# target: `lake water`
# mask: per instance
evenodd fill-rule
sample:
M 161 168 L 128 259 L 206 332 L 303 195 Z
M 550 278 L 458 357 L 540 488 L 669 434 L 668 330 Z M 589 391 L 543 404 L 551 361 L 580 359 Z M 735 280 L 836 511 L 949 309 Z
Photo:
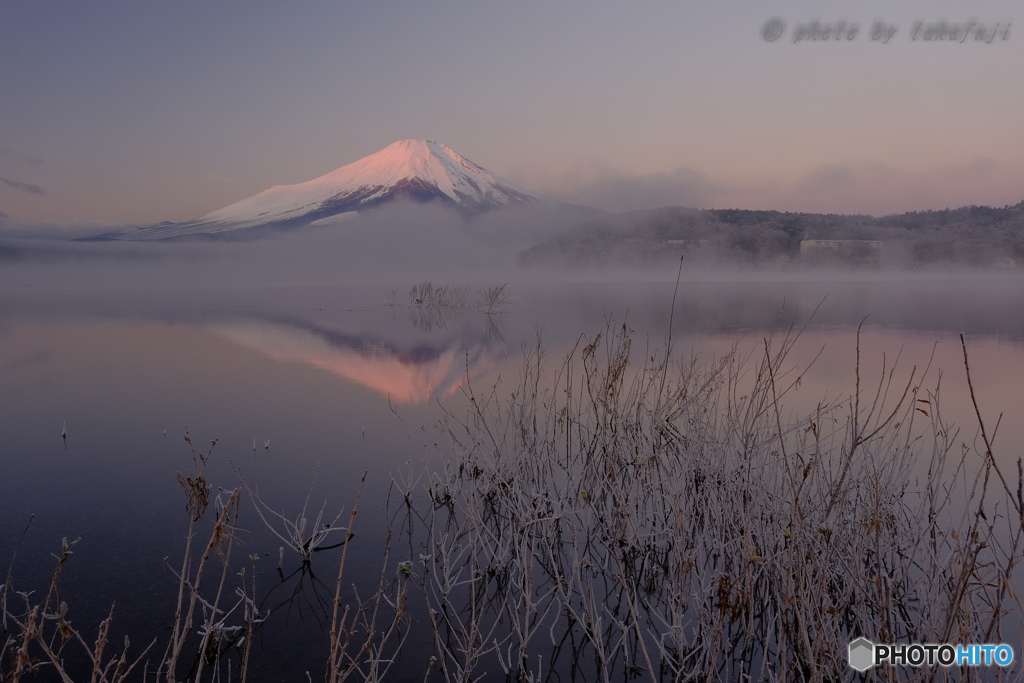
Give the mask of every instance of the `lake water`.
M 60 579 L 60 600 L 67 600 L 73 625 L 90 634 L 115 602 L 112 643 L 129 633 L 136 653 L 154 637 L 161 652 L 169 633 L 188 518 L 176 473 L 191 470 L 191 452 L 182 437 L 186 429 L 200 452 L 217 439 L 206 475 L 215 490 L 238 487 L 238 472 L 255 484 L 270 507 L 294 518 L 315 481 L 309 504 L 344 522 L 367 473 L 346 566 L 346 582 L 371 587 L 380 571 L 388 531 L 400 507 L 393 486 L 440 462 L 449 446 L 439 425 L 443 411 L 465 415 L 467 381 L 476 392 L 510 385 L 539 330 L 549 358 L 558 358 L 614 320 L 632 327 L 635 352 L 664 347 L 673 296 L 673 278 L 607 282 L 510 281 L 513 305 L 498 313 L 390 305 L 411 283 L 247 286 L 91 282 L 88 286 L 51 284 L 8 269 L 0 295 L 0 561 L 6 567 L 31 516 L 32 521 L 13 566 L 13 588 L 46 592 L 62 537 L 81 538 Z M 675 352 L 709 360 L 737 345 L 741 352 L 762 353 L 766 336 L 777 340 L 792 326 L 802 330 L 787 363 L 804 371 L 799 388 L 785 403 L 796 414 L 853 392 L 859 324 L 862 384 L 873 391 L 883 368 L 898 358 L 897 385 L 932 361 L 925 385 L 942 378 L 943 417 L 961 425 L 959 440 L 975 445 L 977 426 L 966 385 L 959 334 L 965 334 L 978 401 L 990 433 L 1002 412 L 995 450 L 1002 469 L 1016 482 L 1016 461 L 1024 444 L 1024 276 L 1012 272 L 980 275 L 748 275 L 683 277 L 671 324 Z M 244 500 L 233 564 L 255 568 L 257 600 L 272 612 L 253 645 L 250 680 L 319 680 L 327 653 L 326 620 L 340 549 L 313 556 L 314 578 L 298 573 L 300 558 L 289 550 L 278 574 L 278 541 Z M 422 681 L 431 651 L 431 638 L 422 607 L 412 606 L 412 632 L 390 677 Z M 388 578 L 416 549 L 395 543 L 385 570 Z

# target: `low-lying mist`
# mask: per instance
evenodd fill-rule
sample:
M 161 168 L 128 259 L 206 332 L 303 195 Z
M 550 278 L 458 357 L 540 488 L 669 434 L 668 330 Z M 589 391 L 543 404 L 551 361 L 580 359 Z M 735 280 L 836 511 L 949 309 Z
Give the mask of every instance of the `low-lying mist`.
M 800 262 L 736 262 L 710 258 L 706 247 L 661 244 L 660 259 L 641 261 L 565 263 L 556 259 L 524 265 L 518 256 L 526 249 L 549 240 L 579 218 L 572 209 L 495 212 L 469 220 L 440 205 L 396 204 L 346 222 L 280 233 L 255 241 L 93 242 L 48 239 L 0 238 L 0 309 L 8 315 L 38 311 L 102 311 L 170 317 L 220 316 L 227 311 L 263 312 L 370 307 L 381 304 L 388 288 L 404 290 L 416 283 L 492 285 L 510 283 L 514 295 L 548 324 L 576 334 L 593 321 L 610 312 L 656 329 L 668 314 L 678 275 L 677 323 L 709 332 L 771 327 L 778 317 L 815 318 L 817 324 L 855 324 L 866 317 L 870 324 L 922 330 L 973 331 L 1024 340 L 1024 323 L 1011 313 L 1022 308 L 1024 269 L 939 268 L 916 270 L 874 264 L 858 269 L 835 264 Z
M 354 282 L 476 281 L 574 279 L 672 279 L 683 256 L 685 274 L 722 279 L 734 277 L 736 272 L 773 270 L 835 274 L 846 271 L 950 270 L 1013 270 L 1024 257 L 1024 204 L 998 209 L 976 207 L 884 217 L 781 213 L 774 211 L 710 211 L 673 207 L 596 217 L 585 207 L 518 208 L 469 217 L 440 203 L 397 202 L 349 220 L 321 221 L 315 227 L 242 229 L 206 237 L 206 241 L 158 242 L 75 242 L 55 236 L 81 236 L 82 229 L 40 233 L 49 239 L 32 239 L 19 232 L 0 232 L 0 265 L 6 276 L 41 283 L 112 284 L 130 282 L 168 286 L 182 284 L 294 284 Z M 34 266 L 45 267 L 38 276 L 30 274 Z
M 914 212 L 878 218 L 862 215 L 817 214 L 742 210 L 703 210 L 684 207 L 668 207 L 595 217 L 525 250 L 520 257 L 524 264 L 603 268 L 630 264 L 657 267 L 673 262 L 683 253 L 696 266 L 716 268 L 722 265 L 739 265 L 750 268 L 857 270 L 882 269 L 1011 268 L 1024 260 L 1024 202 L 1001 208 L 970 206 L 940 211 Z
M 490 281 L 510 278 L 516 270 L 515 261 L 518 252 L 581 220 L 576 209 L 522 209 L 486 214 L 467 221 L 455 210 L 436 204 L 397 203 L 346 222 L 275 233 L 258 240 L 221 240 L 166 242 L 72 241 L 65 239 L 30 239 L 23 236 L 0 238 L 0 280 L 1 284 L 66 285 L 108 285 L 133 283 L 164 286 L 199 285 L 302 284 L 344 282 L 413 282 L 425 279 Z

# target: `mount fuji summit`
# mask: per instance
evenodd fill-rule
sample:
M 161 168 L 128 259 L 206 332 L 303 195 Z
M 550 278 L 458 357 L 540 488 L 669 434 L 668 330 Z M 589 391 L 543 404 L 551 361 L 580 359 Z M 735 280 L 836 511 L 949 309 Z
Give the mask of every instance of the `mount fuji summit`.
M 376 153 L 304 183 L 274 186 L 258 194 L 188 222 L 180 223 L 168 222 L 101 235 L 93 239 L 138 240 L 171 240 L 175 239 L 255 236 L 267 230 L 283 229 L 338 222 L 399 199 L 423 203 L 437 201 L 468 215 L 517 206 L 553 206 L 558 204 L 502 178 L 463 157 L 449 147 L 434 141 L 401 140 Z

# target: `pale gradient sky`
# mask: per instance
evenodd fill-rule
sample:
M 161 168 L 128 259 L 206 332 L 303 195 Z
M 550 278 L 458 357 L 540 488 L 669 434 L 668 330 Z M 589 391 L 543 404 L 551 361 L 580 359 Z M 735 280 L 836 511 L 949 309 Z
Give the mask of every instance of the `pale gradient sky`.
M 618 210 L 674 204 L 879 214 L 969 204 L 1010 204 L 1024 200 L 1024 6 L 1017 0 L 722 0 L 718 2 L 416 1 L 271 3 L 254 1 L 174 2 L 36 0 L 0 4 L 0 211 L 11 221 L 184 221 L 279 184 L 307 181 L 404 138 L 436 139 L 499 175 L 555 198 Z M 1008 38 L 987 44 L 911 41 L 911 26 L 918 20 L 1010 25 Z M 853 41 L 793 44 L 793 31 L 810 20 L 856 22 L 860 30 Z M 879 19 L 900 27 L 888 45 L 870 41 L 871 26 Z M 761 39 L 762 26 L 773 16 L 785 20 L 786 31 L 776 43 Z

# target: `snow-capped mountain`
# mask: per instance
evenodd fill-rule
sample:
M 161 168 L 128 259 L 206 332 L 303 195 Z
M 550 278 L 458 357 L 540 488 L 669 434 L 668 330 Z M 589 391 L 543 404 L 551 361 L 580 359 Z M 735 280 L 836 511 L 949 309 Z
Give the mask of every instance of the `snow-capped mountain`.
M 316 223 L 335 222 L 400 198 L 423 202 L 438 200 L 470 214 L 498 208 L 554 204 L 539 195 L 502 178 L 463 157 L 449 147 L 434 141 L 403 140 L 394 143 L 380 151 L 305 183 L 274 186 L 258 194 L 186 223 L 164 223 L 100 236 L 108 239 L 155 240 L 220 234 L 238 230 L 262 227 L 299 227 Z

